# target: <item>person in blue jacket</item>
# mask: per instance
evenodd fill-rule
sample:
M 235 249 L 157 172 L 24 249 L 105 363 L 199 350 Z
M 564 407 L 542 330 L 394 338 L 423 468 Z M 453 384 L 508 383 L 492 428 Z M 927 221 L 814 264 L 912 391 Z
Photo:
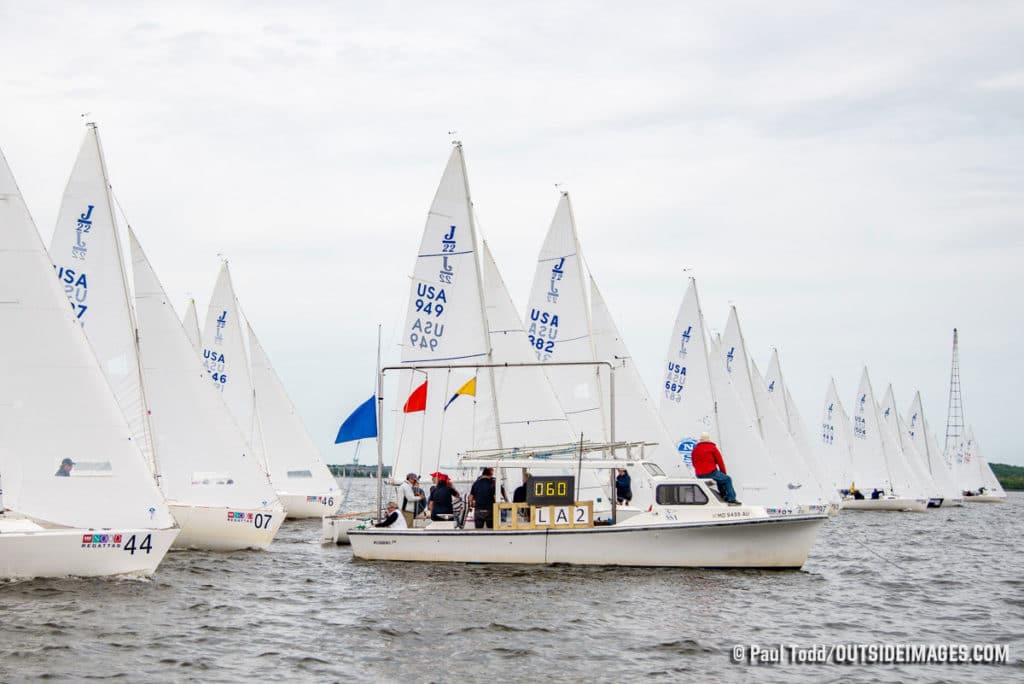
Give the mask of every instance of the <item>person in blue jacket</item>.
M 629 505 L 632 499 L 631 482 L 631 478 L 626 469 L 619 469 L 616 479 L 616 491 L 617 501 L 619 505 Z

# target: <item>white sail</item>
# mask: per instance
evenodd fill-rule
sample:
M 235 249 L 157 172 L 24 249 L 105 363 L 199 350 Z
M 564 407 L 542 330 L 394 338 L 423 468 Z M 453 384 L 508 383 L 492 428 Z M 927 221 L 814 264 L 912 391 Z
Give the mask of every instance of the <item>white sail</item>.
M 916 497 L 930 499 L 942 499 L 941 493 L 913 445 L 898 413 L 891 383 L 887 388 L 879 407 L 879 414 L 883 430 L 883 439 L 885 439 L 894 477 L 898 477 L 907 483 L 907 491 L 915 492 Z
M 853 451 L 853 437 L 850 419 L 840 400 L 834 379 L 830 378 L 825 397 L 820 437 L 818 447 L 821 460 L 826 466 L 834 491 L 847 490 L 856 484 Z
M 50 248 L 50 255 L 59 280 L 91 344 L 139 445 L 151 467 L 155 469 L 146 418 L 142 384 L 138 370 L 134 315 L 129 288 L 123 265 L 125 261 L 109 189 L 109 181 L 98 132 L 95 126 L 90 123 L 65 190 Z
M 277 505 L 277 500 L 260 463 L 252 454 L 245 439 L 218 391 L 213 387 L 203 366 L 134 233 L 129 230 L 132 254 L 142 365 L 157 453 L 160 459 L 163 489 L 171 502 L 195 506 L 246 508 L 271 508 Z
M 318 449 L 312 440 L 251 326 L 247 326 L 256 404 L 263 447 L 271 481 L 291 516 L 295 516 L 300 509 L 310 508 L 317 516 L 334 513 L 342 502 L 337 483 L 322 460 Z
M 708 361 L 712 386 L 716 402 L 719 433 L 716 440 L 739 497 L 745 503 L 765 504 L 771 506 L 783 506 L 789 499 L 789 492 L 782 483 L 777 464 L 760 436 L 755 420 L 748 415 L 736 390 L 729 377 L 720 347 L 713 345 Z
M 182 322 L 187 336 L 191 344 L 198 354 L 202 354 L 202 345 L 195 300 L 190 297 L 187 307 L 185 315 Z
M 534 448 L 546 445 L 567 445 L 575 442 L 574 431 L 559 403 L 543 368 L 494 368 L 494 391 L 500 406 L 500 431 L 503 448 L 530 447 Z M 488 246 L 485 240 L 483 246 L 483 278 L 487 320 L 494 363 L 536 363 L 536 358 L 531 352 L 522 320 L 509 294 Z M 607 474 L 584 468 L 580 473 L 579 499 L 595 501 L 595 510 L 605 510 L 611 507 L 606 493 Z M 519 485 L 517 472 L 508 474 L 507 488 L 510 494 Z M 640 505 L 642 497 L 639 485 L 634 492 L 634 499 Z M 574 470 L 563 473 L 544 472 L 544 474 L 578 474 Z
M 773 405 L 784 422 L 789 433 L 795 443 L 803 463 L 830 502 L 838 503 L 839 497 L 837 490 L 833 486 L 832 478 L 826 471 L 812 445 L 807 430 L 782 374 L 780 357 L 777 349 L 773 349 L 769 365 L 764 378 L 765 386 Z
M 528 304 L 525 324 L 529 341 L 539 361 L 564 362 L 590 362 L 596 359 L 591 332 L 590 309 L 587 299 L 586 277 L 569 196 L 563 192 L 539 256 Z M 584 439 L 597 442 L 607 441 L 609 437 L 605 409 L 605 381 L 598 367 L 581 366 L 577 367 L 551 367 L 547 372 L 561 404 L 577 434 L 583 433 Z
M 227 261 L 224 260 L 211 298 L 202 336 L 203 347 L 202 354 L 203 365 L 208 374 L 207 380 L 221 393 L 247 442 L 253 447 L 252 454 L 262 463 L 265 458 L 258 435 L 253 386 L 246 343 L 246 331 L 233 286 Z
M 490 362 L 490 343 L 486 324 L 477 241 L 461 145 L 454 146 L 429 212 L 412 277 L 406 322 L 401 345 L 401 363 L 415 366 L 484 363 Z M 399 480 L 407 471 L 422 474 L 456 460 L 456 454 L 475 448 L 499 447 L 492 374 L 488 369 L 440 369 L 399 372 L 397 406 L 397 437 L 392 471 Z M 427 382 L 425 410 L 406 412 L 401 407 L 422 383 Z M 476 377 L 475 395 L 462 395 L 445 411 L 449 398 Z
M 680 457 L 675 441 L 668 432 L 644 384 L 633 358 L 630 354 L 616 326 L 605 301 L 593 278 L 590 278 L 593 336 L 596 359 L 610 361 L 615 365 L 614 380 L 614 436 L 616 441 L 639 441 L 654 442 L 655 446 L 645 447 L 644 457 L 658 465 L 671 477 L 692 477 L 693 471 Z
M 916 392 L 907 414 L 907 418 L 903 425 L 905 432 L 918 454 L 922 457 L 924 464 L 939 490 L 947 505 L 962 499 L 962 494 L 956 485 L 946 462 L 931 435 L 931 431 L 923 410 L 923 404 L 920 392 Z
M 779 473 L 788 490 L 788 502 L 796 504 L 813 505 L 824 505 L 828 500 L 820 484 L 801 455 L 796 444 L 772 403 L 755 362 L 751 358 L 750 365 L 751 376 L 756 379 L 752 384 L 752 392 L 756 409 L 761 418 L 764 441 L 779 469 Z
M 72 310 L 59 284 L 53 278 L 52 263 L 35 228 L 4 157 L 0 154 L 0 409 L 0 473 L 3 479 L 5 508 L 52 525 L 95 529 L 126 527 L 169 530 L 175 523 L 116 399 L 80 324 L 79 309 Z M 68 477 L 55 477 L 65 458 L 75 462 Z M 88 213 L 83 206 L 77 213 Z
M 986 495 L 1002 497 L 1006 497 L 1005 490 L 999 482 L 987 461 L 982 454 L 973 433 L 973 427 L 968 425 L 965 434 L 965 451 L 969 454 L 968 467 L 968 477 L 967 481 L 970 491 L 977 492 L 983 487 Z
M 764 429 L 762 425 L 762 417 L 754 403 L 753 388 L 753 381 L 750 370 L 750 362 L 735 306 L 731 306 L 726 327 L 722 337 L 722 349 L 724 366 L 737 392 L 744 410 L 750 417 L 754 419 L 760 435 L 764 438 Z
M 676 449 L 685 465 L 692 468 L 691 452 L 703 432 L 717 437 L 719 433 L 715 411 L 715 402 L 708 366 L 707 333 L 699 301 L 696 281 L 691 277 L 676 318 L 663 368 L 663 384 L 659 410 L 663 422 L 669 431 Z
M 908 482 L 903 473 L 897 466 L 896 454 L 887 452 L 893 448 L 891 443 L 887 451 L 885 432 L 879 416 L 867 369 L 865 367 L 856 397 L 853 411 L 854 459 L 852 478 L 858 489 L 867 493 L 877 488 L 898 497 L 914 497 L 916 492 L 907 490 Z

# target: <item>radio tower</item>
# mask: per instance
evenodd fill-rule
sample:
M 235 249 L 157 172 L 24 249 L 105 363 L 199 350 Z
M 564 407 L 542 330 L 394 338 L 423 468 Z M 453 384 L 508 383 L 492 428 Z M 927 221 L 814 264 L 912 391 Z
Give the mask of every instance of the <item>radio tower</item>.
M 949 401 L 947 419 L 947 426 L 944 452 L 949 455 L 951 448 L 958 448 L 962 439 L 964 428 L 964 418 L 959 375 L 958 344 L 958 331 L 954 327 L 953 334 L 953 346 Z

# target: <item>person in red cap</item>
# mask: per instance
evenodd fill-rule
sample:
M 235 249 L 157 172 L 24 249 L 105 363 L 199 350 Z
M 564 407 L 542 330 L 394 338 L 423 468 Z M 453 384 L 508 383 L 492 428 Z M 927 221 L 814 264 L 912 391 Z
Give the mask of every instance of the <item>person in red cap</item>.
M 454 501 L 460 497 L 459 493 L 452 487 L 450 478 L 442 472 L 436 472 L 431 474 L 435 484 L 431 489 L 427 506 L 431 520 L 448 520 L 454 515 Z
M 726 468 L 720 452 L 716 445 L 712 442 L 709 434 L 705 432 L 701 434 L 699 442 L 692 450 L 692 465 L 697 478 L 713 479 L 729 505 L 741 505 L 736 499 L 731 477 L 726 473 Z

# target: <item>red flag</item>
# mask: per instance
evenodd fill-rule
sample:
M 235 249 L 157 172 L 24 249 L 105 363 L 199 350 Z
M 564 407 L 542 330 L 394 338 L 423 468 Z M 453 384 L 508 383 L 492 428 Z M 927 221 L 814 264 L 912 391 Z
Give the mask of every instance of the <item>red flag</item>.
M 403 413 L 409 413 L 424 411 L 426 410 L 427 390 L 427 381 L 425 381 L 411 393 L 403 407 Z

